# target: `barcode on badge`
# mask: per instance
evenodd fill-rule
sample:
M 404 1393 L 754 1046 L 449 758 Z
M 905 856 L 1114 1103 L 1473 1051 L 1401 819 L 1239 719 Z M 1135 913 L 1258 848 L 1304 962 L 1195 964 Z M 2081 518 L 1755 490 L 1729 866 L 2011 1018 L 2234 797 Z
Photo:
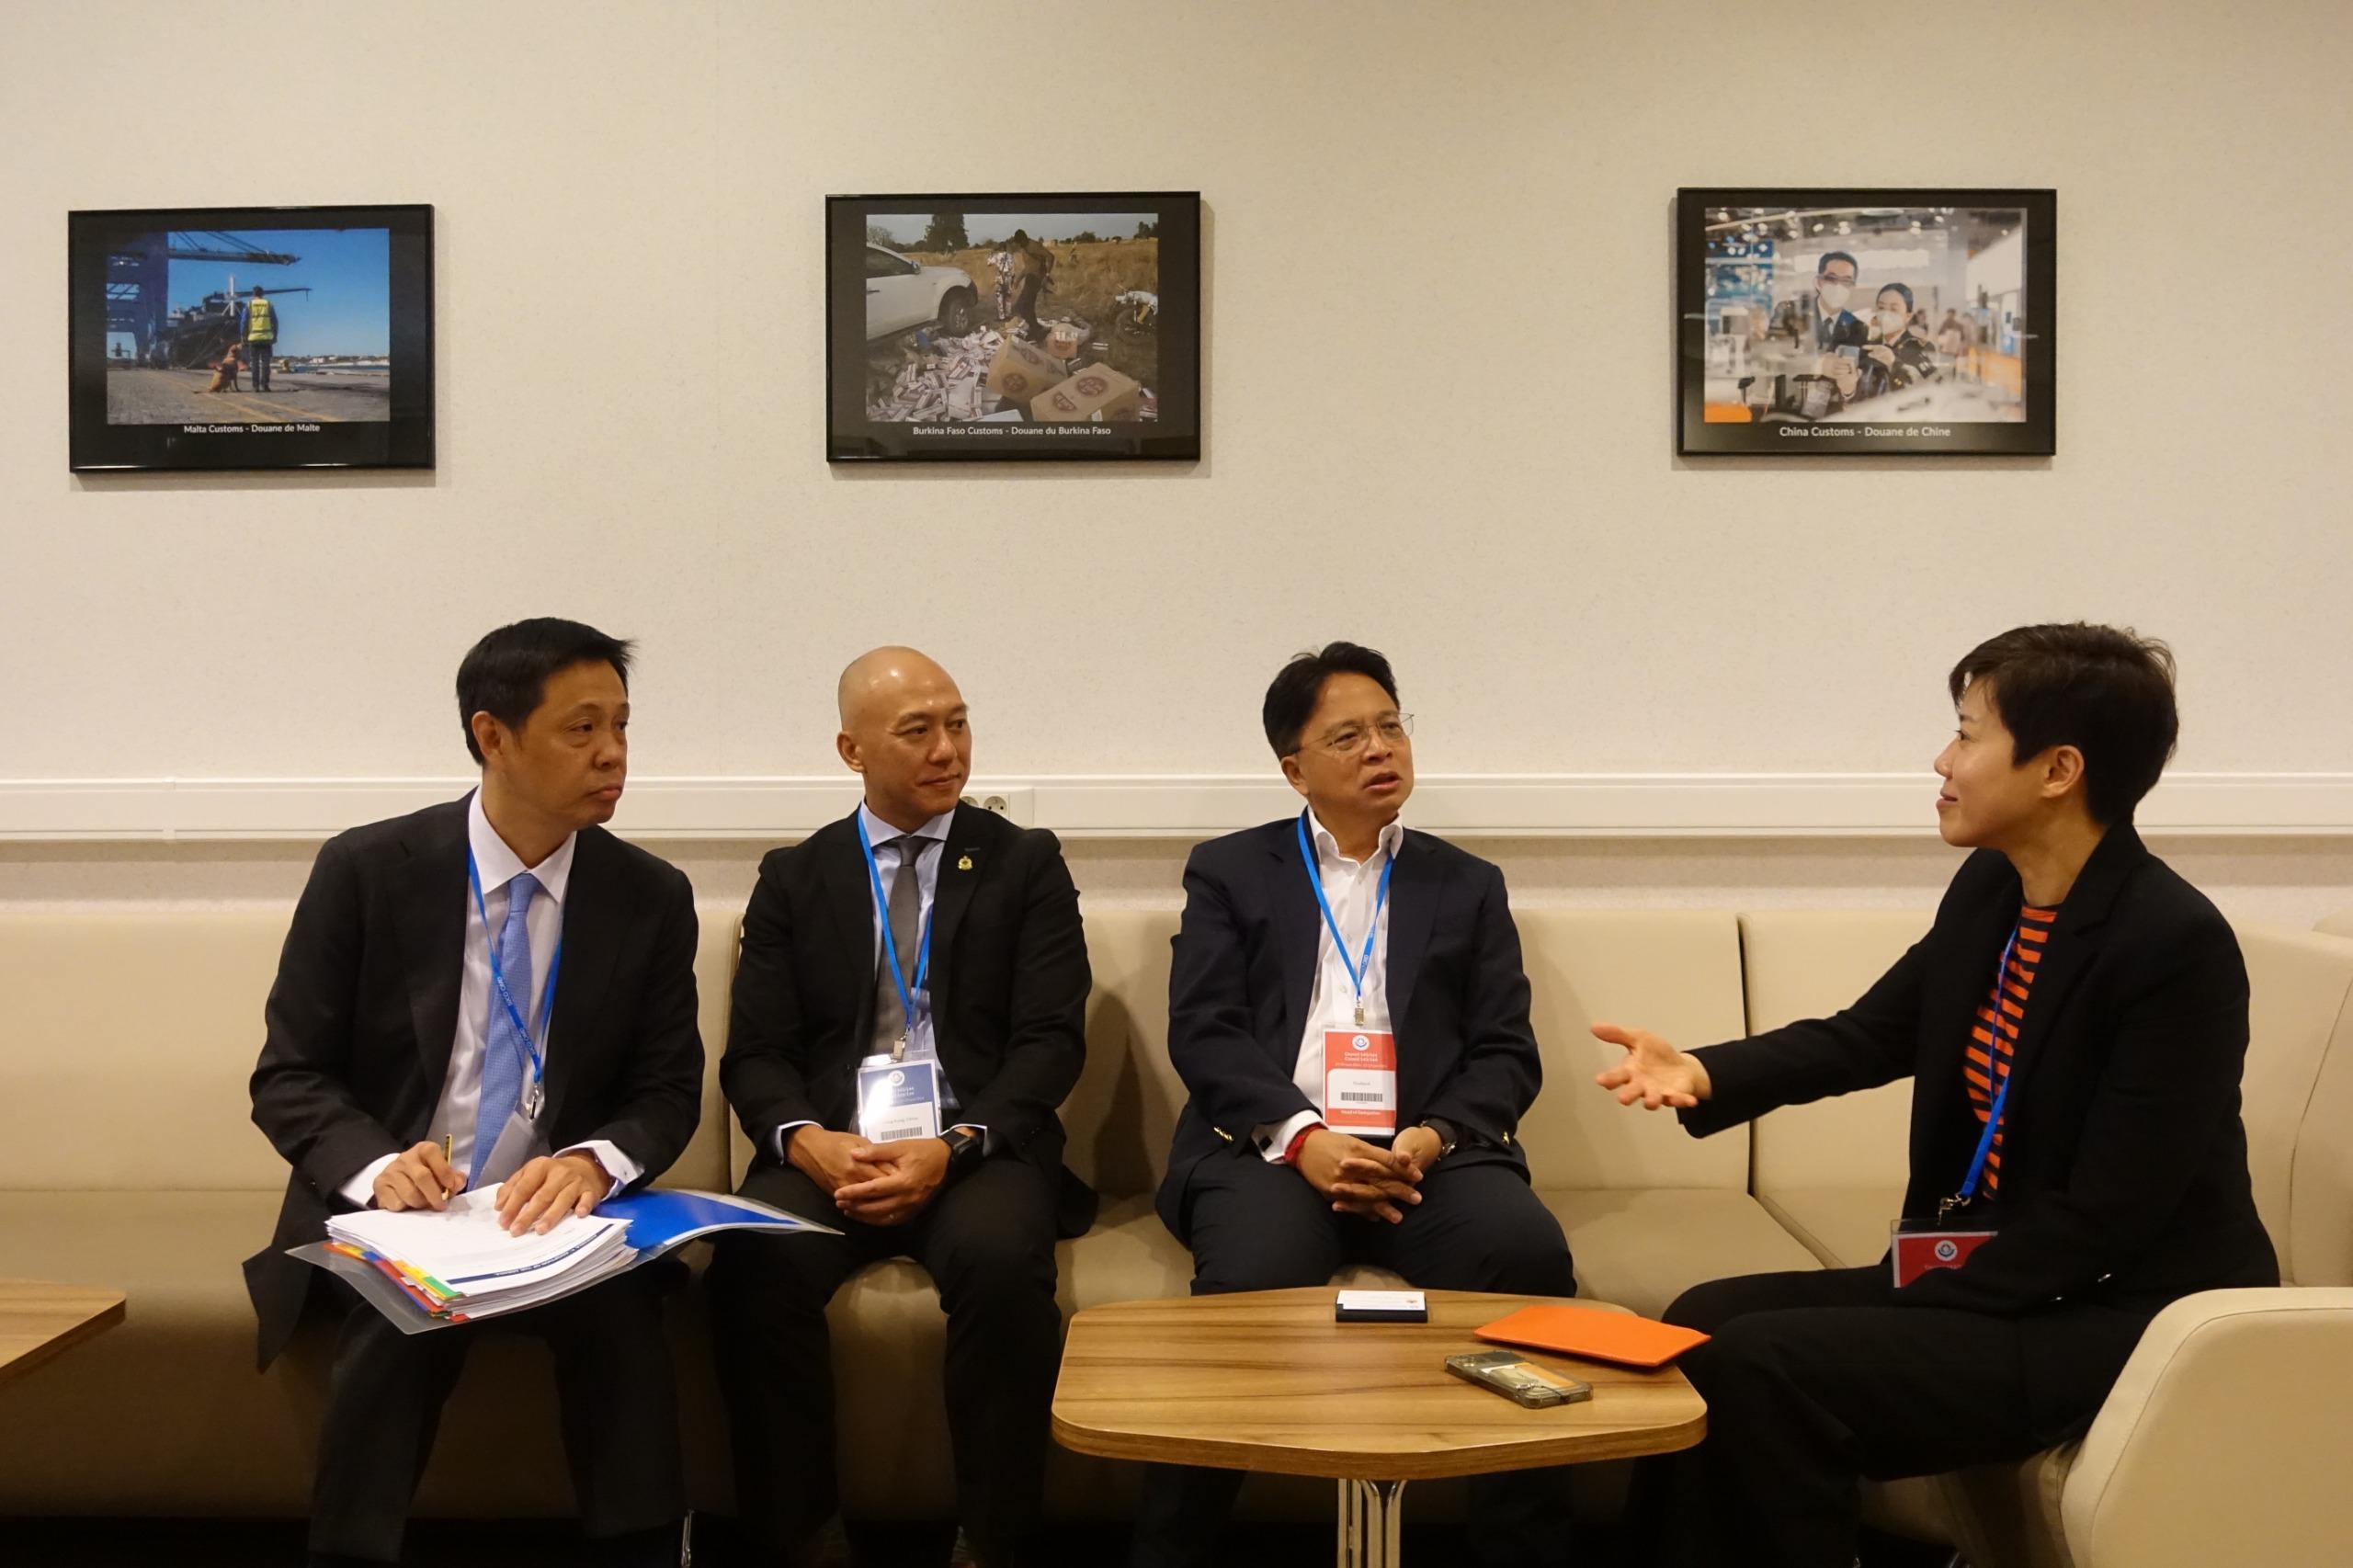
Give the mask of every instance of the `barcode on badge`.
M 1385 1104 L 1386 1096 L 1376 1092 L 1353 1092 L 1342 1091 L 1337 1097 L 1341 1102 L 1372 1105 Z

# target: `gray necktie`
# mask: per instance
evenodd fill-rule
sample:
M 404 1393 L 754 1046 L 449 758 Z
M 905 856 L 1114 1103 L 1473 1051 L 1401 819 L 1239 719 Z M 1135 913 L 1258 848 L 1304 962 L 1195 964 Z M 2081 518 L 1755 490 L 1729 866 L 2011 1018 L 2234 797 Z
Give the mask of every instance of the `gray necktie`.
M 891 842 L 900 849 L 900 863 L 894 874 L 888 900 L 890 932 L 897 951 L 902 975 L 912 989 L 918 958 L 921 897 L 920 859 L 932 842 L 909 834 Z M 872 1050 L 875 1054 L 891 1054 L 903 1034 L 912 1028 L 905 1017 L 897 980 L 889 972 L 885 954 L 878 951 Z

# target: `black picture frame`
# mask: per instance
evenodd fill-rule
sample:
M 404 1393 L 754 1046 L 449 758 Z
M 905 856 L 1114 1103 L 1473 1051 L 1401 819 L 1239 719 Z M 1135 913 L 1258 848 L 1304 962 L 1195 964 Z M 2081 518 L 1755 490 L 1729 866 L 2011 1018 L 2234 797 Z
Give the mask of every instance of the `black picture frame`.
M 827 461 L 1190 460 L 1201 455 L 1200 197 L 1199 191 L 838 195 L 825 202 Z M 995 367 L 1006 332 L 993 256 L 1014 237 L 995 231 L 1011 224 L 1053 254 L 1053 271 L 1028 315 L 1044 326 L 1060 318 L 1092 329 L 1051 345 L 1074 350 L 1040 371 Z M 968 244 L 925 244 L 948 217 Z M 877 233 L 895 238 L 916 219 L 927 227 L 904 246 L 882 246 Z M 1057 392 L 1073 416 L 1060 419 L 1039 406 Z M 957 315 L 954 297 L 969 291 L 970 318 Z M 1020 283 L 1008 280 L 1011 302 L 1021 304 Z M 911 418 L 877 417 L 876 409 L 910 413 Z M 1009 383 L 1019 394 L 1003 396 L 992 383 Z M 1137 290 L 1153 298 L 1150 308 L 1131 299 Z M 1085 220 L 1103 215 L 1105 233 Z
M 420 204 L 80 210 L 68 213 L 70 468 L 75 472 L 433 467 L 435 460 L 434 208 Z M 220 373 L 241 303 L 249 299 L 246 278 L 303 299 L 275 306 L 288 324 L 287 344 L 313 343 L 315 351 L 274 357 L 267 392 L 252 385 L 252 355 L 240 357 L 232 391 Z M 225 287 L 214 290 L 171 268 L 183 261 L 192 268 L 220 267 Z M 333 323 L 334 336 L 301 335 L 305 319 Z M 383 266 L 380 297 L 375 268 L 380 250 Z M 312 313 L 331 300 L 333 315 Z M 305 256 L 317 280 L 304 280 Z
M 2056 191 L 2045 188 L 1683 187 L 1675 201 L 1677 449 L 1679 456 L 2052 456 L 2055 451 Z M 1827 252 L 1848 252 L 1859 309 L 1833 317 L 1816 290 L 1816 278 L 1844 278 Z M 1888 312 L 1915 318 L 1894 340 L 1867 317 L 1884 295 Z

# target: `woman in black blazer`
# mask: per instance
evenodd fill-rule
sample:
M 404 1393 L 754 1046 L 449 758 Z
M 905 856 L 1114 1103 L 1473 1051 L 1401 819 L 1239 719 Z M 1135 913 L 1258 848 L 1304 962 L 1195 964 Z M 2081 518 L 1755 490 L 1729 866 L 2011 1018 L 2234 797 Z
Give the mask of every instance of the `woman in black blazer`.
M 1936 764 L 1941 835 L 1972 853 L 1949 885 L 1930 931 L 1853 1006 L 1835 1016 L 1685 1053 L 1645 1031 L 1597 1023 L 1594 1033 L 1627 1052 L 1597 1080 L 1623 1104 L 1674 1108 L 1695 1136 L 1738 1125 L 1776 1108 L 1915 1077 L 1903 1230 L 1932 1233 L 1874 1267 L 1719 1279 L 1684 1293 L 1666 1316 L 1713 1336 L 1680 1364 L 1710 1404 L 1710 1436 L 1697 1450 L 1646 1464 L 1625 1532 L 1636 1562 L 1846 1568 L 1856 1560 L 1858 1483 L 2025 1457 L 2086 1428 L 2154 1313 L 2178 1296 L 2216 1288 L 2276 1285 L 2277 1259 L 2253 1202 L 2238 1093 L 2247 1039 L 2247 976 L 2232 931 L 2212 904 L 2143 846 L 2130 818 L 2170 756 L 2177 731 L 2170 652 L 2125 631 L 2079 624 L 2019 628 L 1980 645 L 1950 673 L 1959 729 Z

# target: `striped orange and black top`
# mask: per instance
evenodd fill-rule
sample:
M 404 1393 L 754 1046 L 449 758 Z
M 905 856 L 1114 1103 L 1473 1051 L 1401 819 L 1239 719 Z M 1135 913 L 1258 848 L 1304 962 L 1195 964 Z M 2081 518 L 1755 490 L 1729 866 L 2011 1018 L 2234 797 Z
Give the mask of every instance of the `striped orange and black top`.
M 1997 992 L 1990 987 L 1986 1001 L 1979 1006 L 1964 1061 L 1964 1077 L 1974 1118 L 1982 1125 L 1992 1113 L 1993 1101 L 2012 1067 L 2012 1056 L 2039 966 L 2057 910 L 2027 906 L 2022 908 L 2015 942 Z M 1996 1126 L 1986 1159 L 1982 1186 L 1989 1197 L 1999 1190 L 2005 1128 Z

